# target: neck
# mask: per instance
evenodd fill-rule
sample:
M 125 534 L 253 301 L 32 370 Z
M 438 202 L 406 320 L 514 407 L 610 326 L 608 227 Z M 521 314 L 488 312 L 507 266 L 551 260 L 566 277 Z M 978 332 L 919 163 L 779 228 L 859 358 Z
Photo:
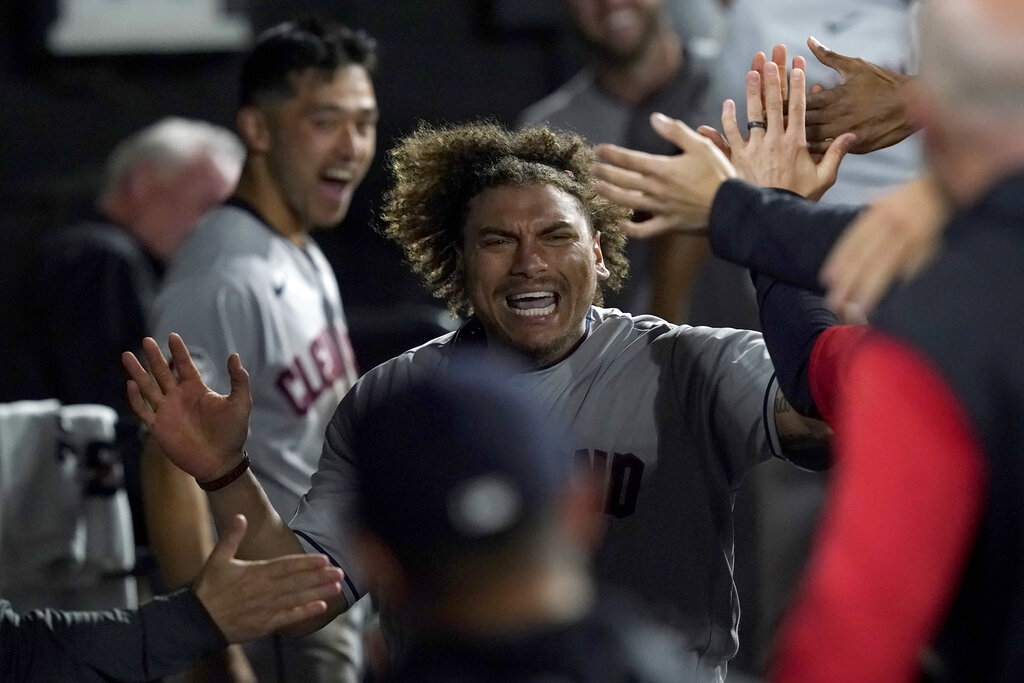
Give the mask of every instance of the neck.
M 684 55 L 680 38 L 666 26 L 662 26 L 636 58 L 624 63 L 613 63 L 607 60 L 600 60 L 595 65 L 597 81 L 603 90 L 616 99 L 630 105 L 636 106 L 658 92 L 678 74 L 684 63 Z
M 565 339 L 555 342 L 550 348 L 530 349 L 525 349 L 514 346 L 505 339 L 492 332 L 487 326 L 483 325 L 487 341 L 487 353 L 494 356 L 498 362 L 515 371 L 521 371 L 525 372 L 554 365 L 572 354 L 585 339 L 587 335 L 587 319 L 585 318 L 577 331 Z
M 264 164 L 261 160 L 248 157 L 233 196 L 251 205 L 274 230 L 294 243 L 301 246 L 305 244 L 308 234 L 308 228 L 300 223 L 298 218 L 289 206 L 279 186 L 272 179 Z

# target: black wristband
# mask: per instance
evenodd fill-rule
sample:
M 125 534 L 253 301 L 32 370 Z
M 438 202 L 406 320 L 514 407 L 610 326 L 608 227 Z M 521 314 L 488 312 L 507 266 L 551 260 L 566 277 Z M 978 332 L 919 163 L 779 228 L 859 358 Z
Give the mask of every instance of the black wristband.
M 810 386 L 810 357 L 818 335 L 826 329 L 839 323 L 835 316 L 820 297 L 811 292 L 774 279 L 764 274 L 752 271 L 760 312 L 764 340 L 770 354 L 782 392 L 791 405 L 799 412 L 808 417 L 819 418 L 820 414 L 814 401 Z
M 250 466 L 250 461 L 246 451 L 243 450 L 243 458 L 237 466 L 224 475 L 212 481 L 206 482 L 201 482 L 197 480 L 198 485 L 205 491 L 215 491 L 223 488 L 230 484 L 241 476 Z

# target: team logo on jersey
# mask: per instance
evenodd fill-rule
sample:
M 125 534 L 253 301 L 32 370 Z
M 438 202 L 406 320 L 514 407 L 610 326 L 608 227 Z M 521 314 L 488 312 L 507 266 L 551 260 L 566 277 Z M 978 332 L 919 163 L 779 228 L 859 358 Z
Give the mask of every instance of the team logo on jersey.
M 354 360 L 354 356 L 345 330 L 326 328 L 312 340 L 306 352 L 295 357 L 278 377 L 276 384 L 288 401 L 297 415 L 304 415 L 324 391 L 333 386 L 338 379 L 357 375 Z
M 578 449 L 574 455 L 577 466 L 589 469 L 606 483 L 602 511 L 617 518 L 629 517 L 635 510 L 645 463 L 633 453 L 611 453 L 601 450 Z

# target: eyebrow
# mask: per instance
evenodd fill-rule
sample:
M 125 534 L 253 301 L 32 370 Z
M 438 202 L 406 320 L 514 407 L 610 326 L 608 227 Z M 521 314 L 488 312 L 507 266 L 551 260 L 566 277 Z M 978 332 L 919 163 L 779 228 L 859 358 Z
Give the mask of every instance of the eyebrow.
M 496 226 L 487 225 L 479 229 L 477 233 L 477 237 L 490 236 L 517 236 L 515 231 Z M 539 234 L 544 235 L 563 229 L 576 229 L 571 221 L 565 220 L 559 220 L 542 228 Z
M 308 111 L 310 114 L 325 113 L 350 114 L 371 116 L 375 118 L 379 118 L 379 111 L 378 107 L 374 106 L 359 107 L 354 109 L 349 109 L 330 103 L 319 103 L 312 105 Z

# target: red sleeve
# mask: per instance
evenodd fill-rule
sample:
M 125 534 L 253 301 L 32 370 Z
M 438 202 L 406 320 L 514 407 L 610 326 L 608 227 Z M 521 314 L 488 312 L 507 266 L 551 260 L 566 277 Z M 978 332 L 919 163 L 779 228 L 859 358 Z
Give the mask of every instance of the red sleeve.
M 982 508 L 985 469 L 981 447 L 955 395 L 938 373 L 918 354 L 902 344 L 876 334 L 863 341 L 849 361 L 836 411 L 836 462 L 827 507 L 808 569 L 780 636 L 772 681 L 909 681 L 915 678 L 918 654 L 934 636 L 958 582 Z
M 850 326 L 832 326 L 820 334 L 812 349 L 809 365 L 808 377 L 811 394 L 822 417 L 829 425 L 834 427 L 836 407 L 843 383 L 839 377 L 849 362 L 854 350 L 871 328 L 866 325 Z

